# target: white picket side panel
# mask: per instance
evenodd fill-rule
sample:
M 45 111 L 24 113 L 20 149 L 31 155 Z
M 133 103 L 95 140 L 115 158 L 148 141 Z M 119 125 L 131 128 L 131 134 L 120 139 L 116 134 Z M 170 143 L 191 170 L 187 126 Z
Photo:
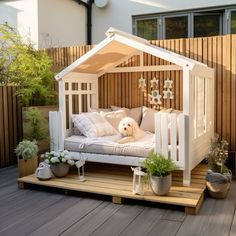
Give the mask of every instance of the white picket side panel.
M 51 111 L 49 113 L 50 135 L 50 147 L 51 151 L 57 151 L 58 149 L 58 129 L 55 128 L 59 126 L 58 125 L 57 112 Z
M 68 101 L 69 109 L 69 129 L 73 128 L 72 127 L 71 116 L 72 118 L 72 104 L 73 106 L 72 101 L 72 93 L 71 95 L 72 89 L 72 83 L 68 83 L 69 89 L 69 95 L 68 99 L 69 103 Z
M 186 169 L 186 162 L 186 158 L 188 158 L 188 148 L 187 146 L 189 142 L 188 143 L 189 134 L 188 136 L 189 132 L 187 122 L 188 116 L 184 115 L 185 114 L 180 114 L 179 117 L 179 130 L 178 134 L 179 148 L 179 162 L 178 160 L 180 167 L 181 165 L 183 169 Z M 187 161 L 188 163 L 189 161 L 189 160 Z M 187 143 L 186 141 L 187 140 Z
M 156 113 L 155 116 L 155 152 L 157 153 L 161 153 L 161 113 Z
M 178 162 L 177 145 L 177 138 L 178 132 L 177 115 L 175 114 L 170 114 L 170 123 L 171 121 L 170 128 L 170 137 L 171 153 L 171 159 L 176 162 Z
M 57 112 L 58 123 L 58 127 L 55 128 L 58 130 L 58 145 L 59 143 L 58 149 L 60 150 L 64 150 L 64 137 L 65 135 L 63 133 L 63 115 L 61 111 Z
M 169 157 L 168 152 L 169 152 L 168 147 L 168 115 L 167 113 L 163 113 L 161 116 L 161 153 L 167 158 Z

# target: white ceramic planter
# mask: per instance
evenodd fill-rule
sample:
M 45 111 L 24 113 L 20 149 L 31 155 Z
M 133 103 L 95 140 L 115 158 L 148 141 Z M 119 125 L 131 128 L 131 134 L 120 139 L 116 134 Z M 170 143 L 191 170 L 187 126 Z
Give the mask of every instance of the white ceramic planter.
M 152 176 L 150 178 L 150 183 L 152 191 L 157 195 L 166 195 L 169 191 L 171 187 L 172 179 L 172 178 L 171 174 L 168 175 L 164 177 Z

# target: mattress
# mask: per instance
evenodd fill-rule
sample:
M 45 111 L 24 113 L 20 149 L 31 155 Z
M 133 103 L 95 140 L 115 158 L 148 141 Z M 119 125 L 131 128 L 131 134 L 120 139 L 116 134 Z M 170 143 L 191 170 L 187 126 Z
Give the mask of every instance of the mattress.
M 146 157 L 154 148 L 154 134 L 147 132 L 143 138 L 136 141 L 122 144 L 115 142 L 121 138 L 121 134 L 111 136 L 107 136 L 94 138 L 88 138 L 84 136 L 73 135 L 65 139 L 64 148 L 69 151 L 79 152 L 92 153 L 127 156 Z

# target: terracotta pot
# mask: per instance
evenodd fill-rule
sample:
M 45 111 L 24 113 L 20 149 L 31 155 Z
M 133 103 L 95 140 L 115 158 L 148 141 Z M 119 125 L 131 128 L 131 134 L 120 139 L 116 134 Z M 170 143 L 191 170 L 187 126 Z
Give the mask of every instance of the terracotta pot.
M 150 177 L 150 183 L 152 191 L 157 195 L 166 195 L 169 191 L 171 187 L 172 179 L 172 178 L 171 174 L 168 175 L 163 177 L 153 176 Z
M 69 164 L 61 163 L 57 164 L 51 164 L 50 167 L 54 176 L 60 178 L 66 176 L 68 174 L 70 166 Z

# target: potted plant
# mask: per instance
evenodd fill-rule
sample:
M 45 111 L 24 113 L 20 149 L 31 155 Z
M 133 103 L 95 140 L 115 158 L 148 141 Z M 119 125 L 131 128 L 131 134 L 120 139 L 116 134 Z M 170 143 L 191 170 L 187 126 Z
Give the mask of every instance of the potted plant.
M 162 155 L 157 153 L 151 152 L 148 156 L 144 161 L 142 165 L 144 169 L 145 169 L 147 173 L 149 178 L 152 191 L 157 195 L 165 195 L 169 192 L 171 185 L 172 181 L 172 177 L 171 172 L 177 169 L 175 163 L 171 160 L 167 158 L 166 158 Z
M 69 152 L 66 150 L 62 151 L 55 151 L 47 152 L 41 156 L 47 164 L 50 164 L 50 167 L 55 177 L 63 177 L 67 175 L 69 171 L 70 166 L 73 165 L 74 165 L 75 162 L 71 158 L 69 155 Z
M 206 156 L 206 162 L 207 160 L 209 170 L 207 171 L 206 178 L 206 182 L 208 191 L 211 196 L 217 198 L 224 198 L 226 197 L 230 187 L 232 176 L 230 170 L 226 167 L 225 163 L 228 157 L 228 143 L 227 141 L 223 139 L 221 140 L 218 134 L 215 134 L 214 138 L 212 138 L 211 143 L 210 151 L 209 152 Z
M 38 148 L 37 144 L 35 140 L 34 141 L 26 140 L 22 140 L 17 146 L 15 150 L 16 155 L 18 158 L 18 165 L 19 177 L 21 177 L 32 174 L 34 173 L 37 167 L 38 163 L 37 152 L 38 154 Z

